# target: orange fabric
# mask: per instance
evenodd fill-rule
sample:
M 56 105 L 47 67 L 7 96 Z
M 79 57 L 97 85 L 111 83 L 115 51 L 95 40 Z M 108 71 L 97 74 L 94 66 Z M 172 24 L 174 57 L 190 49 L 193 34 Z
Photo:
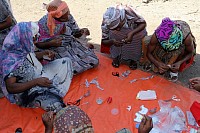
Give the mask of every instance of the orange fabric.
M 60 1 L 61 2 L 59 6 L 58 6 L 56 10 L 54 9 L 56 8 L 51 8 L 51 2 L 48 6 L 48 9 L 47 9 L 49 13 L 48 14 L 47 26 L 48 26 L 50 33 L 51 37 L 54 33 L 55 25 L 55 21 L 54 17 L 57 18 L 59 18 L 63 15 L 68 11 L 69 11 L 68 4 L 67 6 L 66 2 Z M 52 1 L 54 2 L 56 0 Z M 65 10 L 65 12 L 62 11 Z M 54 6 L 53 4 L 52 6 Z
M 158 101 L 160 99 L 170 99 L 174 95 L 175 95 L 182 100 L 180 102 L 172 101 L 172 105 L 180 107 L 185 113 L 191 106 L 194 101 L 200 102 L 200 93 L 197 92 L 168 81 L 162 78 L 163 77 L 156 76 L 152 79 L 144 81 L 139 80 L 134 83 L 129 83 L 129 81 L 135 78 L 147 77 L 152 74 L 137 70 L 131 70 L 131 74 L 126 78 L 122 80 L 117 77 L 112 76 L 112 72 L 117 72 L 121 73 L 129 69 L 128 66 L 122 65 L 118 68 L 113 68 L 111 64 L 112 60 L 104 56 L 99 54 L 100 63 L 98 67 L 87 71 L 74 77 L 69 91 L 65 97 L 64 102 L 66 103 L 70 101 L 73 102 L 81 97 L 88 89 L 92 93 L 87 97 L 82 99 L 80 107 L 88 114 L 92 121 L 93 126 L 96 133 L 113 133 L 123 128 L 128 128 L 134 133 L 138 132 L 135 128 L 135 122 L 132 121 L 135 117 L 135 113 L 139 111 L 140 106 L 143 105 L 150 109 L 158 106 Z M 25 133 L 34 133 L 32 132 L 43 133 L 44 131 L 44 127 L 42 123 L 41 116 L 44 112 L 43 110 L 39 109 L 35 109 L 21 108 L 15 105 L 10 104 L 6 98 L 2 98 L 4 99 L 0 99 L 0 131 L 7 133 L 13 133 L 17 127 L 21 127 Z M 156 91 L 158 100 L 150 101 L 144 101 L 136 100 L 137 93 L 141 90 L 147 90 L 151 89 Z M 95 78 L 96 76 L 101 88 L 104 88 L 104 91 L 99 90 L 95 85 L 91 85 L 87 89 L 84 84 L 86 79 L 90 81 Z M 100 97 L 105 101 L 108 97 L 112 97 L 112 101 L 109 105 L 106 101 L 101 105 L 98 105 L 95 100 Z M 119 115 L 112 115 L 110 111 L 114 108 L 119 108 Z M 126 109 L 129 105 L 133 106 L 130 112 Z M 90 104 L 83 104 L 87 102 Z

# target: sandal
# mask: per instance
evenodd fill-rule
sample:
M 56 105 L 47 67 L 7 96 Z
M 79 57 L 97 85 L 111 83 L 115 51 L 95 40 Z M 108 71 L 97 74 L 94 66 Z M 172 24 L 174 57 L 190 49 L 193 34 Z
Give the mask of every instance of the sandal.
M 173 82 L 176 82 L 178 79 L 178 72 L 170 72 L 169 75 L 169 80 Z
M 129 64 L 129 68 L 133 70 L 137 69 L 137 62 L 133 60 L 131 60 Z
M 120 64 L 120 62 L 118 58 L 117 56 L 117 58 L 113 59 L 112 66 L 116 68 L 118 68 Z

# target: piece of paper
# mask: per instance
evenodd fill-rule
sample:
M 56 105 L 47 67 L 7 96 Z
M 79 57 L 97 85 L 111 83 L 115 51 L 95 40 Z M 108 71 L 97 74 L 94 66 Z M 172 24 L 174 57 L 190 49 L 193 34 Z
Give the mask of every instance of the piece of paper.
M 156 92 L 153 90 L 149 90 L 145 91 L 139 91 L 139 93 L 137 95 L 136 99 L 143 100 L 153 100 L 157 99 Z

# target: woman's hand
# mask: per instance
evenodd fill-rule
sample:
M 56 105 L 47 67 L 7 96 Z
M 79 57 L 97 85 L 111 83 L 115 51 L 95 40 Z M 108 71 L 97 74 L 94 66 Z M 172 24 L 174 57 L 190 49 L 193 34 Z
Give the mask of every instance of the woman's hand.
M 138 131 L 138 133 L 149 133 L 153 127 L 153 125 L 152 118 L 148 116 L 144 115 L 144 116 L 140 124 Z
M 55 52 L 54 52 L 50 50 L 46 50 L 44 51 L 44 55 L 46 55 L 48 57 L 52 60 L 53 60 L 55 56 Z
M 178 72 L 181 64 L 178 62 L 173 64 L 172 64 L 170 69 L 174 72 Z
M 158 66 L 159 73 L 163 74 L 165 72 L 169 69 L 169 66 L 161 62 L 159 62 L 157 68 Z
M 90 34 L 90 32 L 88 28 L 82 28 L 81 31 L 81 33 L 86 35 L 87 36 L 91 35 Z
M 114 39 L 113 38 L 112 43 L 113 45 L 117 47 L 119 47 L 123 45 L 123 42 L 122 41 L 118 41 Z
M 53 127 L 53 119 L 54 121 L 53 116 L 53 112 L 51 111 L 49 112 L 47 112 L 42 115 L 42 120 L 45 127 L 45 133 L 52 133 Z
M 123 39 L 125 43 L 131 43 L 133 38 L 133 34 L 134 33 L 130 32 L 126 35 L 128 36 L 124 39 Z
M 60 47 L 62 44 L 62 38 L 56 38 L 50 41 L 51 42 L 53 47 Z
M 52 81 L 45 77 L 42 77 L 35 79 L 35 81 L 37 85 L 37 86 L 44 87 L 50 87 L 52 85 Z

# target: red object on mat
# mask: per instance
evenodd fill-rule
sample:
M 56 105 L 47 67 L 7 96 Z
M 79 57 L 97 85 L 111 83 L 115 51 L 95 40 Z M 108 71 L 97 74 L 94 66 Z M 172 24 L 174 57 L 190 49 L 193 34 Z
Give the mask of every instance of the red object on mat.
M 190 58 L 190 60 L 183 62 L 180 67 L 179 70 L 181 73 L 183 71 L 192 65 L 194 61 L 194 56 Z
M 199 104 L 196 100 L 192 105 L 190 109 L 190 110 L 194 117 L 199 126 L 200 126 L 200 102 Z
M 110 53 L 110 46 L 104 45 L 106 44 L 101 43 L 101 51 L 100 49 L 101 53 L 111 54 Z

